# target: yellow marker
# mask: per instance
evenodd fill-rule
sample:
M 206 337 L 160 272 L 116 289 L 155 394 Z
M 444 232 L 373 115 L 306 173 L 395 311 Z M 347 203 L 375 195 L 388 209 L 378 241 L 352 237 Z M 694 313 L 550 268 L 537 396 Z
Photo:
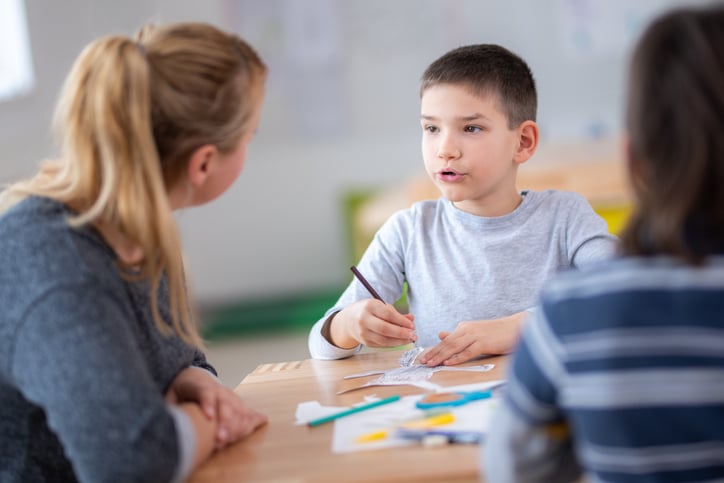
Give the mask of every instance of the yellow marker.
M 374 432 L 368 433 L 360 436 L 356 438 L 356 443 L 363 443 L 376 441 L 381 440 L 386 438 L 388 434 L 388 430 L 380 430 Z
M 408 429 L 424 429 L 432 427 L 437 426 L 448 424 L 454 422 L 455 418 L 454 414 L 450 412 L 445 413 L 426 418 L 421 420 L 408 422 L 401 425 L 401 427 Z
M 408 429 L 423 429 L 448 424 L 454 422 L 455 418 L 453 413 L 448 412 L 436 415 L 419 420 L 411 421 L 399 426 Z M 385 429 L 364 434 L 356 438 L 356 443 L 363 443 L 377 441 L 384 439 L 388 436 L 389 431 Z

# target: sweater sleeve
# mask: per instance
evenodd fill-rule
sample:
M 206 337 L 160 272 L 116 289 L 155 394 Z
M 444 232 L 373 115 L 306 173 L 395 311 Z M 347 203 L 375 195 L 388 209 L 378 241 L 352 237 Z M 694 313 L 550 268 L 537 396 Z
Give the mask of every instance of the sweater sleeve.
M 24 316 L 17 333 L 11 357 L 14 382 L 26 398 L 43 411 L 49 427 L 57 436 L 80 481 L 104 482 L 109 481 L 167 481 L 184 473 L 176 424 L 159 390 L 154 383 L 139 349 L 138 342 L 129 321 L 131 317 L 113 296 L 90 284 L 66 286 L 47 293 L 34 303 Z
M 357 267 L 365 278 L 385 302 L 390 304 L 396 302 L 402 294 L 405 279 L 404 266 L 405 241 L 406 235 L 411 229 L 412 221 L 408 210 L 403 210 L 393 215 L 378 231 L 363 255 Z M 363 345 L 350 349 L 343 349 L 334 345 L 325 338 L 322 332 L 325 323 L 329 317 L 353 303 L 365 299 L 372 298 L 371 294 L 354 276 L 351 281 L 334 306 L 327 310 L 311 329 L 308 341 L 311 356 L 316 359 L 339 359 L 353 355 L 361 349 Z
M 536 319 L 526 325 L 522 339 L 514 354 L 503 404 L 498 409 L 493 419 L 485 445 L 481 447 L 481 465 L 487 481 L 491 483 L 514 481 L 520 483 L 553 481 L 562 483 L 576 480 L 582 473 L 573 454 L 572 442 L 564 416 L 556 403 L 558 398 L 557 379 L 561 377 L 563 369 L 557 357 L 556 345 L 542 318 L 543 310 L 536 310 Z
M 197 367 L 205 370 L 209 372 L 218 378 L 218 373 L 216 369 L 208 362 L 204 353 L 198 349 L 194 349 L 194 359 L 192 363 L 192 367 Z

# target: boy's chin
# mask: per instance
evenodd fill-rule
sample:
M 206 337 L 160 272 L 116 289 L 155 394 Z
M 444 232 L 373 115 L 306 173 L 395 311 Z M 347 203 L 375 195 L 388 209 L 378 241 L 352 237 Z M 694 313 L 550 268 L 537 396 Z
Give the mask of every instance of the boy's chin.
M 443 187 L 438 186 L 440 192 L 442 196 L 446 199 L 451 202 L 463 202 L 469 199 L 466 195 L 458 190 L 446 189 Z

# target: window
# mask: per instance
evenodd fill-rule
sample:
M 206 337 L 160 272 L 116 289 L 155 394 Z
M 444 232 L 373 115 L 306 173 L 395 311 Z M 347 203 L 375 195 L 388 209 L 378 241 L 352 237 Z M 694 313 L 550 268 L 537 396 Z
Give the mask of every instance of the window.
M 28 93 L 34 85 L 34 78 L 24 5 L 22 0 L 0 0 L 0 101 L 8 100 Z

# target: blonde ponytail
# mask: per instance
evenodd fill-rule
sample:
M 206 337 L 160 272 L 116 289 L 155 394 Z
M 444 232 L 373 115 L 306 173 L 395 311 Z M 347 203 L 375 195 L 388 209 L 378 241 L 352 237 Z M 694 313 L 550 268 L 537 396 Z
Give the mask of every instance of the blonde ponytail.
M 95 41 L 84 50 L 74 65 L 64 86 L 54 120 L 62 143 L 62 161 L 44 163 L 37 177 L 9 186 L 0 201 L 0 212 L 28 195 L 41 195 L 83 208 L 70 222 L 74 226 L 98 222 L 110 225 L 142 250 L 143 259 L 134 267 L 118 266 L 123 276 L 129 279 L 145 279 L 149 281 L 152 313 L 158 329 L 167 334 L 171 330 L 186 341 L 197 346 L 201 344 L 185 281 L 180 238 L 166 192 L 183 178 L 190 154 L 201 145 L 213 144 L 222 152 L 231 152 L 248 128 L 248 121 L 259 104 L 266 68 L 254 51 L 242 40 L 208 25 L 192 23 L 140 30 L 137 41 L 123 37 L 108 37 Z M 170 321 L 163 320 L 159 308 L 159 287 L 166 278 Z

